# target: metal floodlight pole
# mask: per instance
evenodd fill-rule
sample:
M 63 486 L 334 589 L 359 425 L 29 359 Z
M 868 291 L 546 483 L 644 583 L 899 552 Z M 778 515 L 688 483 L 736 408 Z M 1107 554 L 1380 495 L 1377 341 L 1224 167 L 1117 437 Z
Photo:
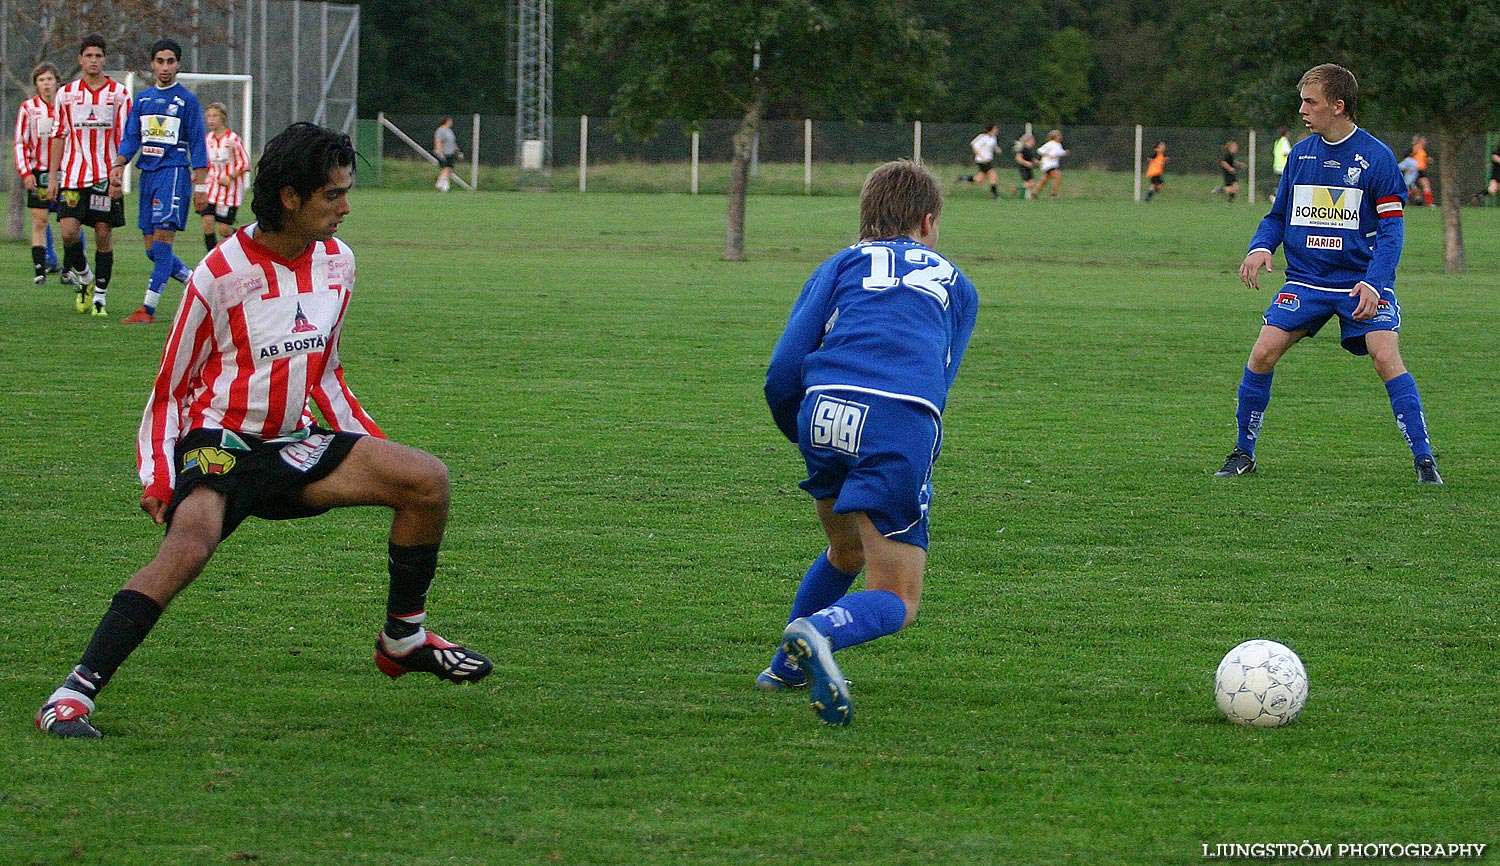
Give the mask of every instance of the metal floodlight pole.
M 550 178 L 553 150 L 552 69 L 552 32 L 553 16 L 551 0 L 517 0 L 516 80 L 516 154 L 518 174 L 523 179 Z

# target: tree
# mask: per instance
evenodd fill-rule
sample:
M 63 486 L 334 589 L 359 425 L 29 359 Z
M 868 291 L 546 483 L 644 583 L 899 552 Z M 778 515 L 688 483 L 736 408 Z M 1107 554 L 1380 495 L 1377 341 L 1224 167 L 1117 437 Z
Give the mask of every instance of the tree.
M 1500 0 L 1484 0 L 1416 7 L 1406 0 L 1369 0 L 1363 3 L 1312 7 L 1285 3 L 1269 13 L 1275 20 L 1266 22 L 1267 10 L 1255 10 L 1256 28 L 1271 44 L 1257 43 L 1256 50 L 1270 61 L 1255 65 L 1262 72 L 1256 88 L 1292 87 L 1301 71 L 1319 62 L 1338 62 L 1354 71 L 1361 84 L 1359 118 L 1363 124 L 1371 114 L 1434 130 L 1438 146 L 1437 163 L 1444 228 L 1444 267 L 1448 272 L 1461 272 L 1466 268 L 1461 225 L 1462 192 L 1456 175 L 1460 149 L 1465 140 L 1500 123 L 1500 66 L 1494 62 L 1494 46 L 1500 43 Z M 1229 26 L 1223 32 L 1244 32 Z
M 1054 126 L 1076 121 L 1089 106 L 1091 99 L 1089 76 L 1093 63 L 1093 50 L 1090 35 L 1075 27 L 1065 27 L 1048 36 L 1043 60 L 1038 70 L 1034 107 L 1037 118 L 1043 125 Z
M 733 114 L 742 118 L 734 136 L 724 258 L 733 262 L 744 259 L 744 218 L 751 146 L 761 121 L 791 102 L 820 115 L 862 120 L 877 111 L 905 117 L 939 94 L 946 36 L 924 27 L 907 0 L 734 0 L 599 0 L 569 52 L 569 63 L 606 64 L 617 71 L 610 116 L 637 134 L 651 134 L 665 117 L 696 121 Z

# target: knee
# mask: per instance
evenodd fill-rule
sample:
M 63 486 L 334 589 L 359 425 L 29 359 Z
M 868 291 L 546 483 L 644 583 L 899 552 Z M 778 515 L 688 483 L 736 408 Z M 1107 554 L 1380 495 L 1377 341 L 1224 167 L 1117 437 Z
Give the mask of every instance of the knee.
M 858 574 L 865 566 L 865 558 L 862 545 L 855 539 L 852 543 L 848 541 L 831 541 L 827 551 L 827 557 L 830 564 L 835 568 L 847 574 Z
M 438 457 L 418 450 L 410 461 L 409 470 L 402 491 L 405 506 L 429 511 L 447 511 L 450 498 L 449 475 L 446 466 Z

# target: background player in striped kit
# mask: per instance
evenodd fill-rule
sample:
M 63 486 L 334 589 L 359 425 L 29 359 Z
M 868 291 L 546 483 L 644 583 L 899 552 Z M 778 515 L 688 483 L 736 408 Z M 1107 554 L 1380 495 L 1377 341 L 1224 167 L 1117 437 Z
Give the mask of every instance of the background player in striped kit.
M 195 213 L 206 205 L 208 159 L 203 114 L 197 96 L 177 81 L 181 51 L 179 44 L 170 39 L 160 39 L 151 46 L 151 65 L 155 84 L 136 96 L 110 175 L 111 183 L 120 183 L 129 161 L 139 153 L 140 187 L 138 227 L 143 233 L 147 258 L 154 263 L 141 307 L 122 320 L 127 324 L 148 324 L 154 321 L 154 314 L 168 279 L 175 278 L 185 283 L 191 272 L 172 250 L 175 234 L 186 229 L 190 202 Z
M 110 169 L 131 108 L 131 96 L 124 86 L 103 74 L 107 43 L 97 34 L 83 38 L 77 59 L 81 70 L 80 78 L 59 90 L 56 101 L 57 117 L 50 148 L 48 187 L 50 198 L 57 203 L 64 249 L 62 282 L 78 286 L 75 309 L 98 316 L 106 316 L 106 296 L 113 269 L 112 229 L 125 225 L 121 185 L 110 182 Z M 95 270 L 90 270 L 84 252 L 80 229 L 87 223 L 95 229 Z
M 859 242 L 826 260 L 806 282 L 772 354 L 765 381 L 766 398 L 776 425 L 801 451 L 809 476 L 800 485 L 811 495 L 829 547 L 808 568 L 795 595 L 780 647 L 755 684 L 765 691 L 808 686 L 811 705 L 825 724 L 846 726 L 853 716 L 847 687 L 833 652 L 894 633 L 916 618 L 927 558 L 931 470 L 942 448 L 941 416 L 975 324 L 979 301 L 972 282 L 935 250 L 942 199 L 939 184 L 925 168 L 905 160 L 885 164 L 870 174 L 861 193 Z M 847 593 L 860 570 L 867 570 L 864 591 Z
M 1404 239 L 1404 211 L 1407 189 L 1390 148 L 1355 124 L 1358 84 L 1352 72 L 1332 63 L 1310 68 L 1300 80 L 1301 114 L 1311 135 L 1293 146 L 1273 207 L 1260 224 L 1238 273 L 1246 287 L 1258 288 L 1258 273 L 1270 269 L 1276 247 L 1283 246 L 1287 279 L 1265 312 L 1261 330 L 1247 361 L 1238 392 L 1238 441 L 1216 476 L 1233 477 L 1256 471 L 1255 452 L 1277 362 L 1297 341 L 1313 335 L 1332 318 L 1338 317 L 1342 347 L 1353 355 L 1369 355 L 1385 387 L 1399 429 L 1411 448 L 1418 483 L 1442 484 L 1429 440 L 1423 410 L 1414 379 L 1405 367 L 1399 351 L 1400 307 L 1393 288 Z
M 337 347 L 356 276 L 353 253 L 334 234 L 347 213 L 356 155 L 347 135 L 299 122 L 269 142 L 258 167 L 253 207 L 259 221 L 239 231 L 200 262 L 184 293 L 139 430 L 141 509 L 168 529 L 156 555 L 116 593 L 79 662 L 36 714 L 36 727 L 62 737 L 102 737 L 90 722 L 95 697 L 154 626 L 167 604 L 202 572 L 218 546 L 248 516 L 279 519 L 317 515 L 336 507 L 378 505 L 394 509 L 388 545 L 389 588 L 386 623 L 376 638 L 375 663 L 389 677 L 420 670 L 456 682 L 479 680 L 491 671 L 491 661 L 424 630 L 426 603 L 449 510 L 447 467 L 431 454 L 387 440 L 346 385 Z M 327 429 L 313 421 L 313 402 Z
M 205 249 L 211 251 L 221 239 L 229 237 L 236 223 L 238 208 L 242 205 L 245 186 L 250 166 L 249 155 L 240 137 L 228 125 L 227 107 L 223 103 L 213 102 L 203 110 L 208 131 L 206 140 L 209 162 L 206 205 L 199 212 L 202 216 Z
M 16 169 L 27 192 L 27 206 L 31 213 L 31 249 L 34 268 L 34 285 L 44 285 L 46 274 L 59 270 L 48 219 L 53 203 L 48 196 L 48 174 L 50 151 L 50 138 L 56 118 L 54 102 L 59 83 L 59 72 L 52 63 L 44 62 L 34 67 L 31 77 L 35 94 L 20 104 L 14 135 Z

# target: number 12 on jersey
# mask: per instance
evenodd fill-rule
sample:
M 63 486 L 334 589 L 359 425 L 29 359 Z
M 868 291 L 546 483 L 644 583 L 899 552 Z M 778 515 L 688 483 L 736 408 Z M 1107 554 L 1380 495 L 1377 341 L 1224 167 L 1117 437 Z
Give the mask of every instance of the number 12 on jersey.
M 945 310 L 949 304 L 949 294 L 947 286 L 952 284 L 956 271 L 952 264 L 936 253 L 924 247 L 913 247 L 906 250 L 903 257 L 906 263 L 917 267 L 898 277 L 896 273 L 896 250 L 881 243 L 861 247 L 860 251 L 869 257 L 871 272 L 862 282 L 862 288 L 871 291 L 881 291 L 902 286 L 927 294 L 937 300 Z

